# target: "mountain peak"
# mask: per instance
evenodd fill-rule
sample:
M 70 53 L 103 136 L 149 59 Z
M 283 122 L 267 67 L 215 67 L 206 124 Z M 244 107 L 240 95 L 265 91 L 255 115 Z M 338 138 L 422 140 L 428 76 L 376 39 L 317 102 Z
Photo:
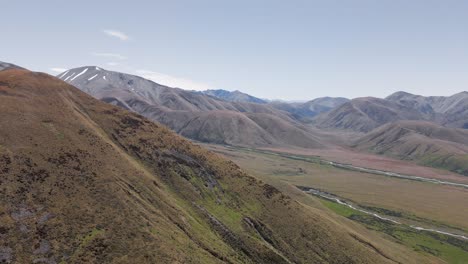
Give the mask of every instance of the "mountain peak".
M 403 91 L 398 91 L 396 92 L 391 94 L 384 99 L 390 100 L 393 99 L 400 99 L 406 97 L 413 97 L 418 95 L 413 94 Z
M 268 103 L 264 100 L 250 95 L 242 92 L 238 90 L 233 91 L 229 91 L 221 89 L 216 89 L 218 90 L 210 90 L 202 91 L 202 93 L 227 101 L 234 102 L 241 102 L 254 103 L 265 104 Z

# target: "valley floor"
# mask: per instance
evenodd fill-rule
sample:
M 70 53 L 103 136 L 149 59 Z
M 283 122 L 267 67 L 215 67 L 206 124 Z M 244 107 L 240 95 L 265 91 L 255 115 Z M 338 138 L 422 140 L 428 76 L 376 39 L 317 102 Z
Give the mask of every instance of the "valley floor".
M 417 172 L 413 176 L 443 180 L 460 185 L 445 184 L 394 177 L 388 177 L 384 174 L 358 170 L 343 166 L 334 166 L 342 155 L 334 158 L 332 163 L 323 156 L 298 155 L 303 153 L 288 154 L 265 150 L 261 150 L 214 145 L 203 145 L 233 161 L 251 174 L 264 181 L 275 186 L 301 202 L 315 208 L 327 208 L 334 212 L 333 216 L 341 215 L 353 221 L 352 228 L 356 228 L 355 223 L 368 230 L 373 230 L 368 236 L 376 236 L 397 242 L 423 254 L 436 256 L 450 263 L 467 263 L 468 259 L 468 241 L 462 237 L 445 235 L 440 232 L 445 232 L 466 237 L 468 233 L 468 212 L 465 207 L 468 196 L 468 190 L 465 186 L 468 178 L 447 172 L 419 166 L 396 167 L 395 173 Z M 387 160 L 376 157 L 378 163 L 362 162 L 358 164 L 367 168 L 380 169 L 386 172 L 391 172 Z M 354 206 L 356 210 L 332 200 L 306 194 L 307 188 L 320 191 Z M 435 232 L 416 230 L 410 226 L 416 226 L 441 231 Z M 357 157 L 349 156 L 342 163 L 359 160 Z M 358 210 L 363 210 L 378 214 L 378 218 Z M 391 221 L 386 221 L 381 218 L 388 218 L 403 224 L 396 224 Z M 366 154 L 367 159 L 375 157 Z

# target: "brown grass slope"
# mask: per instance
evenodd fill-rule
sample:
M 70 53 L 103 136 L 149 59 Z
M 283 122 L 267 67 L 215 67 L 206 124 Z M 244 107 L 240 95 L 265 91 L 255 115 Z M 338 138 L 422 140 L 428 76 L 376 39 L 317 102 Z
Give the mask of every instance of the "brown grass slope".
M 138 115 L 96 100 L 67 84 L 49 75 L 21 70 L 7 70 L 0 73 L 0 261 L 15 263 L 47 262 L 86 263 L 393 263 L 393 257 L 386 250 L 324 218 L 284 195 L 274 188 L 247 175 L 235 165 L 181 138 L 169 130 Z M 408 258 L 418 262 L 417 255 Z
M 360 98 L 354 99 L 331 111 L 321 114 L 314 119 L 314 122 L 319 128 L 349 130 L 359 132 L 368 132 L 377 127 L 384 124 L 400 120 L 425 120 L 429 118 L 426 114 L 406 105 L 382 99 L 370 97 Z
M 355 148 L 362 150 L 369 150 L 379 154 L 383 154 L 403 159 L 414 160 L 425 165 L 444 168 L 463 174 L 468 174 L 468 131 L 463 129 L 447 128 L 430 122 L 420 121 L 399 121 L 393 123 L 387 124 L 377 128 L 367 134 L 355 142 Z
M 92 66 L 76 68 L 59 75 L 59 78 L 66 81 L 96 98 L 125 108 L 141 114 L 148 118 L 166 125 L 170 128 L 186 137 L 204 142 L 228 144 L 232 145 L 261 147 L 274 146 L 288 146 L 292 142 L 274 133 L 287 127 L 294 134 L 303 134 L 308 135 L 299 140 L 295 140 L 294 146 L 322 146 L 307 128 L 298 126 L 297 122 L 287 113 L 265 104 L 242 102 L 228 102 L 202 93 L 164 86 L 137 76 L 109 71 Z M 271 122 L 266 129 L 255 121 L 264 117 Z

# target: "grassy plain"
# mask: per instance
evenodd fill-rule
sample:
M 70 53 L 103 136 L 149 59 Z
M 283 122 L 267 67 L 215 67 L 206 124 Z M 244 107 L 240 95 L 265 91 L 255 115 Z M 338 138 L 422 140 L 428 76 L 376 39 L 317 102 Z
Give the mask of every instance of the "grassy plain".
M 269 154 L 259 152 L 251 150 L 208 145 L 208 147 L 234 161 L 250 173 L 267 182 L 278 185 L 285 184 L 293 185 L 308 186 L 335 194 L 365 206 L 381 208 L 402 213 L 409 216 L 430 222 L 461 229 L 468 231 L 468 210 L 466 210 L 466 201 L 468 201 L 468 190 L 463 188 L 399 179 L 337 168 L 332 166 Z
M 212 150 L 232 160 L 251 174 L 285 192 L 293 198 L 314 208 L 320 208 L 321 204 L 333 212 L 365 227 L 376 240 L 378 236 L 385 239 L 394 241 L 424 255 L 432 255 L 440 258 L 449 263 L 468 263 L 468 243 L 464 241 L 426 231 L 417 231 L 404 225 L 396 225 L 365 214 L 334 202 L 304 194 L 294 186 L 307 186 L 331 193 L 358 204 L 362 207 L 380 214 L 393 215 L 397 216 L 412 223 L 417 223 L 423 226 L 431 226 L 444 230 L 455 230 L 466 234 L 468 227 L 468 211 L 465 204 L 468 199 L 468 190 L 462 188 L 394 178 L 355 171 L 346 170 L 323 164 L 313 158 L 310 162 L 249 149 L 226 147 L 214 145 L 204 145 Z M 359 230 L 359 226 L 354 226 L 347 223 L 352 228 Z M 372 231 L 378 232 L 377 236 Z

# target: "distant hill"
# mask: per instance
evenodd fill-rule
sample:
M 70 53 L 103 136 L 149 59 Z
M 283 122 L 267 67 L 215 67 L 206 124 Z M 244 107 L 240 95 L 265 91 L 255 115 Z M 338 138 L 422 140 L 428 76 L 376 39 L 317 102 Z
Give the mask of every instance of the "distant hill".
M 180 134 L 192 139 L 207 142 L 232 145 L 264 147 L 271 146 L 297 146 L 314 148 L 323 146 L 307 128 L 293 118 L 289 113 L 276 109 L 270 105 L 245 102 L 233 102 L 224 100 L 198 92 L 168 87 L 161 85 L 137 76 L 109 71 L 93 66 L 74 68 L 59 75 L 57 77 L 77 87 L 83 91 L 103 101 L 126 108 L 166 125 Z M 293 138 L 285 137 L 285 135 L 297 135 Z
M 354 146 L 356 149 L 370 151 L 378 154 L 382 154 L 406 160 L 413 160 L 424 165 L 448 169 L 464 175 L 468 175 L 468 130 L 451 128 L 444 127 L 430 122 L 420 121 L 399 121 L 387 124 L 373 130 L 358 140 Z
M 268 102 L 264 100 L 239 91 L 238 90 L 234 91 L 230 91 L 219 89 L 217 90 L 208 90 L 202 91 L 202 93 L 208 95 L 213 96 L 217 98 L 232 102 L 241 102 L 252 103 L 265 104 Z
M 341 225 L 319 210 L 312 210 L 286 196 L 272 186 L 265 184 L 246 174 L 236 165 L 185 140 L 166 128 L 139 115 L 97 100 L 62 81 L 47 74 L 30 72 L 25 70 L 10 69 L 0 72 L 0 176 L 2 187 L 0 194 L 0 209 L 1 261 L 7 263 L 298 263 L 392 263 L 405 261 L 386 253 L 388 248 L 379 246 Z M 108 81 L 123 75 L 104 75 Z M 94 75 L 85 77 L 88 81 Z
M 345 103 L 331 111 L 323 113 L 315 117 L 312 121 L 318 128 L 345 130 L 359 132 L 368 132 L 375 128 L 388 123 L 400 120 L 409 120 L 430 121 L 447 127 L 460 128 L 468 128 L 468 92 L 462 92 L 448 97 L 438 96 L 425 97 L 404 92 L 397 92 L 384 99 L 369 97 L 357 98 Z
M 458 93 L 451 96 L 432 96 L 426 97 L 403 92 L 398 92 L 391 95 L 385 99 L 396 102 L 422 110 L 435 113 L 433 120 L 445 126 L 468 129 L 468 91 L 463 91 L 465 92 Z
M 278 101 L 274 101 L 269 103 L 269 104 L 278 109 L 291 113 L 295 118 L 304 122 L 311 122 L 312 118 L 319 114 L 329 111 L 349 101 L 350 100 L 345 98 L 339 97 L 323 97 L 302 103 L 294 103 Z
M 410 106 L 388 100 L 371 97 L 365 97 L 361 98 L 357 98 L 345 103 L 338 107 L 330 111 L 317 116 L 313 120 L 316 126 L 327 129 L 348 130 L 358 132 L 368 132 L 384 124 L 400 120 L 426 120 L 432 118 L 432 113 L 427 113 L 419 111 Z

